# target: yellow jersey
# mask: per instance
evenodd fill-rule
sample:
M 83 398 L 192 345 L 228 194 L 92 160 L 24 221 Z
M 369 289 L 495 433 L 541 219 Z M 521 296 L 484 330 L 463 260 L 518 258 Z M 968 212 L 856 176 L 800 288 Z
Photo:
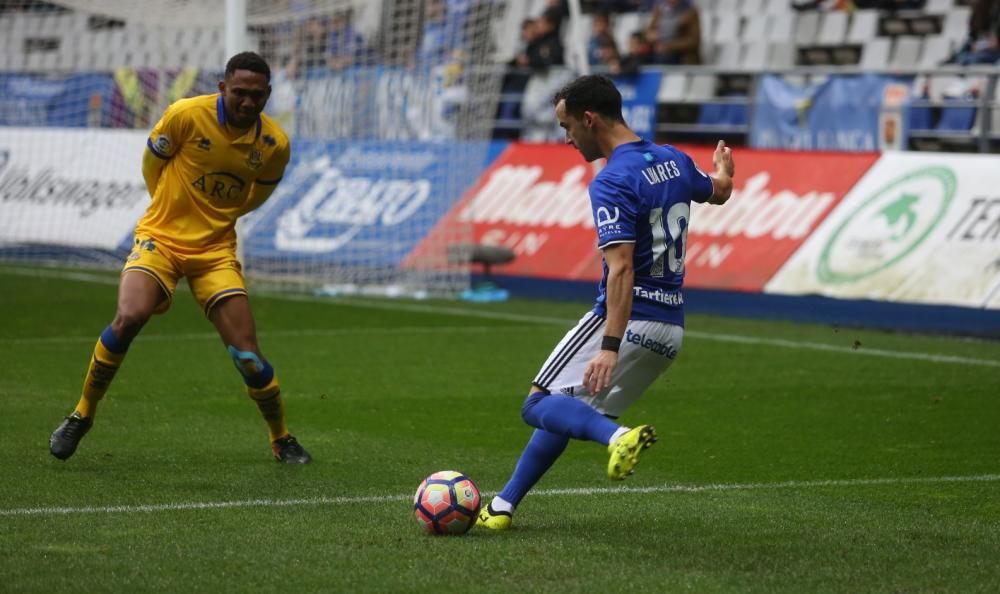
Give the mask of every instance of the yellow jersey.
M 290 141 L 275 121 L 263 113 L 248 131 L 227 127 L 221 94 L 214 94 L 179 100 L 171 105 L 153 129 L 147 142 L 147 151 L 165 162 L 154 188 L 149 188 L 153 201 L 136 227 L 136 235 L 148 235 L 180 252 L 194 252 L 217 246 L 236 246 L 235 223 L 238 217 L 260 206 L 282 177 L 290 156 Z

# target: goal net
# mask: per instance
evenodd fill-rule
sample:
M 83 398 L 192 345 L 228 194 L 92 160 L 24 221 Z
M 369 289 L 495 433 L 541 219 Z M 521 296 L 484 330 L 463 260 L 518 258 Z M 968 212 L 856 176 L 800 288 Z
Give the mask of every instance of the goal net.
M 263 54 L 272 68 L 272 94 L 267 110 L 292 137 L 292 160 L 270 201 L 240 223 L 241 260 L 251 281 L 274 288 L 398 294 L 451 294 L 469 285 L 469 263 L 461 257 L 473 231 L 461 225 L 429 233 L 484 168 L 503 70 L 495 64 L 495 35 L 503 19 L 504 3 L 494 0 L 246 0 L 246 46 Z M 186 96 L 215 92 L 226 58 L 226 3 L 214 0 L 162 0 L 156 4 L 126 0 L 69 0 L 39 4 L 28 10 L 0 12 L 0 158 L 0 259 L 77 266 L 120 266 L 131 242 L 131 230 L 149 202 L 139 169 L 148 131 L 169 103 Z

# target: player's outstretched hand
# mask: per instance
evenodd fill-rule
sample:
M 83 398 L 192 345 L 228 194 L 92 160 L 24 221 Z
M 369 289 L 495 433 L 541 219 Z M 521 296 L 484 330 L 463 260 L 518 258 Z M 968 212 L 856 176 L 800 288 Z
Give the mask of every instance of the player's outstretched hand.
M 725 140 L 719 140 L 715 151 L 713 155 L 713 163 L 718 173 L 724 173 L 730 177 L 733 177 L 735 172 L 734 162 L 732 156 L 731 149 L 725 145 Z

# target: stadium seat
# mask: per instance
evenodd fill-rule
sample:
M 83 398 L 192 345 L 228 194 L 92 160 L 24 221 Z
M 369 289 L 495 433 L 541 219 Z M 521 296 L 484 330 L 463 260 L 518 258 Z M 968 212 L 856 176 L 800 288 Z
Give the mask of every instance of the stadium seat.
M 772 68 L 779 69 L 795 67 L 796 63 L 796 48 L 794 44 L 790 43 L 770 43 L 768 65 Z
M 747 124 L 747 108 L 745 104 L 731 103 L 704 103 L 699 110 L 698 123 L 704 125 L 720 125 L 743 126 Z
M 745 21 L 742 34 L 742 39 L 750 42 L 763 41 L 768 39 L 768 32 L 770 24 L 771 16 L 765 13 L 757 13 L 759 14 L 748 15 Z
M 693 74 L 690 78 L 689 84 L 687 89 L 686 100 L 692 102 L 698 102 L 711 99 L 715 96 L 716 79 L 714 75 L 710 74 Z
M 684 73 L 669 72 L 662 77 L 657 96 L 657 103 L 664 103 L 679 102 L 684 100 L 688 89 L 688 76 Z
M 889 62 L 890 67 L 904 70 L 916 68 L 918 64 L 923 40 L 919 37 L 909 36 L 896 37 Z
M 740 16 L 732 12 L 722 12 L 717 14 L 714 27 L 712 33 L 712 42 L 722 44 L 739 41 L 740 37 Z
M 773 15 L 786 14 L 792 14 L 789 4 L 787 0 L 766 0 L 763 12 Z
M 769 31 L 768 29 L 766 36 L 766 40 L 785 43 L 793 39 L 795 28 L 795 13 L 789 11 L 771 15 Z
M 739 3 L 739 10 L 742 15 L 749 16 L 763 13 L 765 0 L 744 0 Z
M 942 36 L 933 36 L 925 39 L 923 49 L 919 63 L 919 67 L 928 69 L 937 67 L 946 61 L 951 55 L 951 44 L 950 40 Z
M 848 16 L 846 12 L 838 11 L 823 13 L 817 39 L 819 44 L 832 45 L 837 45 L 843 43 L 846 37 L 848 22 Z
M 862 49 L 861 59 L 859 64 L 860 68 L 868 70 L 876 70 L 885 68 L 889 58 L 891 46 L 891 40 L 887 38 L 876 38 L 866 41 Z
M 944 106 L 941 111 L 941 116 L 935 129 L 942 131 L 967 131 L 971 129 L 974 123 L 976 114 L 976 108 L 972 107 L 954 107 Z
M 948 39 L 959 43 L 965 40 L 968 35 L 971 10 L 966 7 L 955 7 L 946 14 L 942 27 L 941 35 Z
M 758 71 L 767 69 L 769 65 L 769 51 L 770 47 L 767 41 L 751 41 L 745 44 L 741 56 L 741 68 L 748 70 L 754 70 Z
M 736 70 L 742 68 L 743 52 L 743 48 L 741 43 L 737 41 L 730 41 L 732 42 L 720 44 L 714 65 L 722 69 Z
M 954 0 L 926 0 L 923 11 L 930 14 L 946 14 L 954 8 Z
M 908 108 L 907 120 L 910 131 L 921 131 L 933 129 L 932 112 L 932 108 L 925 106 L 912 106 Z
M 813 11 L 801 13 L 798 17 L 795 32 L 795 41 L 800 45 L 809 45 L 815 43 L 819 30 L 819 25 L 820 13 Z
M 878 28 L 878 12 L 875 10 L 857 10 L 852 17 L 846 40 L 847 42 L 863 44 L 876 37 Z

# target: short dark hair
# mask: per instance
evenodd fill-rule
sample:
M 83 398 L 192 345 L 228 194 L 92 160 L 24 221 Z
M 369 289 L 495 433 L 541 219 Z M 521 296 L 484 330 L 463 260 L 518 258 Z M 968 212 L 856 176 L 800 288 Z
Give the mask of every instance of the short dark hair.
M 621 94 L 610 79 L 601 75 L 584 75 L 571 82 L 558 91 L 553 98 L 553 105 L 557 105 L 561 101 L 565 101 L 566 112 L 578 118 L 586 111 L 592 111 L 604 117 L 617 122 L 626 123 L 622 114 L 622 101 Z
M 238 70 L 247 70 L 264 75 L 269 84 L 271 75 L 269 66 L 265 60 L 258 54 L 250 51 L 246 51 L 237 54 L 231 57 L 227 63 L 225 70 L 225 76 L 228 77 Z

